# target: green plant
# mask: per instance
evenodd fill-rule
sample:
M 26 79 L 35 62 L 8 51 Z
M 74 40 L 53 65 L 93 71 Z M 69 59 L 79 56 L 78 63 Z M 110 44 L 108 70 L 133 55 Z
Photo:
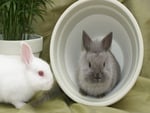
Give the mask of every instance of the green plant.
M 50 0 L 0 0 L 0 19 L 1 31 L 4 40 L 24 40 L 28 38 L 28 34 L 33 32 L 33 30 L 31 26 L 33 21 L 36 21 L 36 18 L 39 17 L 42 19 L 43 19 L 43 13 L 45 12 L 46 4 L 49 3 L 52 5 L 52 1 Z

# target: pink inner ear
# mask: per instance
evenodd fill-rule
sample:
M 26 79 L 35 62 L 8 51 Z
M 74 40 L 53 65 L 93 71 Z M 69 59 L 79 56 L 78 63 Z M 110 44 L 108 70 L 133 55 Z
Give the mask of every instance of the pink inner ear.
M 30 64 L 31 60 L 32 62 L 32 58 L 33 56 L 32 51 L 30 47 L 27 43 L 23 42 L 22 45 L 22 51 L 21 55 L 22 59 L 25 64 Z

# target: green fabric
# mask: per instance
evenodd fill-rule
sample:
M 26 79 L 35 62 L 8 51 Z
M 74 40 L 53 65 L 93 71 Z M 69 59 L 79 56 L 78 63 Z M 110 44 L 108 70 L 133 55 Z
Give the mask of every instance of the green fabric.
M 118 102 L 108 107 L 95 107 L 87 106 L 80 104 L 76 103 L 71 100 L 60 90 L 58 86 L 54 87 L 53 91 L 55 96 L 54 96 L 40 105 L 33 107 L 29 104 L 23 108 L 19 110 L 15 109 L 12 105 L 4 104 L 0 104 L 0 113 L 150 113 L 150 71 L 149 67 L 150 61 L 150 45 L 149 47 L 150 39 L 150 12 L 149 14 L 150 8 L 150 0 L 119 0 L 128 7 L 136 18 L 140 26 L 142 32 L 144 43 L 144 61 L 142 70 L 140 75 L 135 85 L 129 93 L 123 98 Z M 52 31 L 55 24 L 57 20 L 64 10 L 72 3 L 77 0 L 54 0 L 54 6 L 51 8 L 48 4 L 47 14 L 44 15 L 45 21 L 43 21 L 39 19 L 38 22 L 33 24 L 35 31 L 39 34 L 43 35 L 44 37 L 44 49 L 41 55 L 41 58 L 45 59 L 48 63 L 50 61 L 49 58 L 49 44 Z M 31 101 L 31 102 L 36 100 L 38 96 Z

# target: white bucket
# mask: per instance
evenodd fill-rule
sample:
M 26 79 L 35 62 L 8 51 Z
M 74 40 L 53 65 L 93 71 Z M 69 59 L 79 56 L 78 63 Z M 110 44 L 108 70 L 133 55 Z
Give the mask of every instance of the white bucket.
M 140 72 L 142 66 L 143 60 L 143 42 L 141 32 L 137 23 L 135 19 L 128 9 L 123 5 L 119 2 L 115 0 L 79 0 L 69 7 L 61 16 L 55 26 L 52 36 L 50 48 L 50 55 L 52 70 L 57 81 L 59 85 L 62 89 L 70 98 L 79 103 L 96 106 L 104 106 L 112 104 L 116 102 L 125 96 L 135 83 Z M 110 32 L 113 32 L 113 40 L 111 50 L 115 56 L 119 63 L 121 67 L 122 78 L 118 85 L 108 94 L 102 98 L 95 98 L 87 96 L 83 96 L 83 95 L 79 93 L 79 89 L 77 83 L 75 79 L 78 62 L 82 46 L 82 31 L 85 30 L 90 36 L 95 38 L 104 36 Z

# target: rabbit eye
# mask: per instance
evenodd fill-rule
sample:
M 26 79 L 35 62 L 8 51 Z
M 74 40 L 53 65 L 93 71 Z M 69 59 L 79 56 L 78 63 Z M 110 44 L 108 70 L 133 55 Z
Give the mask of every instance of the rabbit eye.
M 42 71 L 38 71 L 38 75 L 42 77 L 44 76 L 44 72 Z
M 91 63 L 89 61 L 89 68 L 91 68 Z
M 105 61 L 103 64 L 103 67 L 105 67 Z

